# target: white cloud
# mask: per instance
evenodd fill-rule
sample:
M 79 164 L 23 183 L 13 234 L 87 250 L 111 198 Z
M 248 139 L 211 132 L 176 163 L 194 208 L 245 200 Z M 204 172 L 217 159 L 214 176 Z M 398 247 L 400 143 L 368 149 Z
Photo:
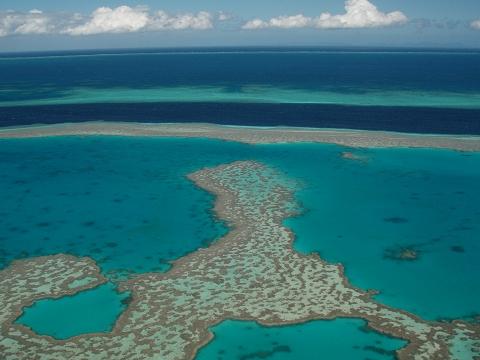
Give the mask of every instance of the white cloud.
M 258 18 L 251 20 L 246 23 L 242 26 L 242 29 L 248 30 L 252 30 L 259 29 L 267 28 L 270 26 L 269 23 Z
M 474 21 L 470 24 L 473 29 L 480 30 L 480 19 Z
M 163 11 L 151 12 L 145 7 L 138 7 L 120 6 L 116 8 L 101 7 L 92 12 L 90 16 L 84 16 L 80 14 L 48 14 L 36 9 L 26 13 L 12 11 L 0 12 L 0 37 L 18 34 L 66 34 L 74 36 L 108 33 L 125 33 L 141 31 L 180 30 L 190 29 L 197 30 L 209 29 L 213 27 L 213 17 L 210 13 L 202 11 L 195 14 L 191 13 L 171 15 Z
M 219 11 L 217 19 L 220 21 L 227 21 L 232 19 L 234 17 L 229 13 L 225 13 L 227 12 Z
M 50 16 L 44 14 L 38 10 L 33 10 L 26 13 L 14 12 L 12 11 L 0 12 L 0 37 L 15 34 L 45 34 L 55 32 L 55 25 Z
M 377 27 L 387 26 L 407 22 L 407 17 L 402 12 L 396 11 L 388 13 L 384 13 L 378 10 L 376 6 L 371 3 L 367 0 L 348 0 L 345 5 L 346 14 L 340 15 L 332 15 L 328 13 L 321 14 L 319 18 L 315 19 L 316 26 L 320 28 L 354 28 Z
M 303 15 L 299 14 L 300 15 L 288 16 L 282 16 L 270 19 L 271 20 L 265 21 L 257 18 L 246 23 L 243 27 L 243 29 L 257 29 L 274 27 L 279 28 L 286 28 L 284 29 L 293 28 L 298 28 L 310 26 L 312 19 Z
M 327 29 L 350 28 L 365 28 L 389 26 L 391 25 L 405 23 L 408 19 L 402 12 L 398 11 L 387 13 L 380 12 L 377 7 L 368 0 L 347 0 L 345 4 L 345 13 L 340 15 L 333 15 L 329 13 L 323 13 L 317 17 L 307 17 L 301 14 L 292 16 L 284 16 L 278 17 L 265 21 L 257 18 L 250 21 L 243 25 L 243 29 L 282 28 L 296 28 L 309 27 Z
M 187 29 L 202 30 L 213 28 L 212 16 L 210 13 L 202 11 L 196 14 L 187 13 L 187 14 L 170 15 L 163 11 L 158 11 L 152 14 L 148 10 L 147 8 L 141 7 L 132 8 L 127 6 L 122 6 L 115 8 L 101 7 L 93 12 L 90 19 L 84 24 L 64 30 L 67 33 L 73 35 L 87 35 L 105 33 L 121 33 L 134 32 L 142 30 L 147 31 L 170 30 L 183 30 Z
M 172 16 L 163 11 L 159 11 L 149 20 L 148 28 L 152 30 L 182 30 L 186 29 L 203 30 L 209 29 L 213 27 L 213 17 L 210 13 L 203 11 L 196 14 L 191 14 L 191 13 Z
M 66 29 L 62 32 L 72 35 L 88 35 L 104 33 L 121 33 L 138 31 L 145 27 L 148 24 L 149 18 L 146 8 L 133 8 L 126 6 L 120 6 L 114 9 L 107 7 L 101 7 L 97 9 L 92 13 L 90 18 L 86 23 Z

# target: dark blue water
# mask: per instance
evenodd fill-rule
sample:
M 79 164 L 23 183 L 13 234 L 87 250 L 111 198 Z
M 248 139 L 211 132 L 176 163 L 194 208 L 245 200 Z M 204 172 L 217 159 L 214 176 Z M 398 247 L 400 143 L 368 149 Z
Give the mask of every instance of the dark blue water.
M 359 106 L 304 104 L 267 104 L 245 103 L 153 103 L 107 104 L 81 104 L 17 107 L 0 108 L 0 125 L 5 126 L 24 125 L 42 123 L 48 124 L 68 122 L 78 122 L 95 120 L 108 121 L 167 122 L 193 122 L 251 126 L 295 126 L 329 128 L 342 128 L 372 130 L 381 130 L 420 133 L 457 134 L 480 134 L 480 110 L 472 109 L 450 109 L 409 107 Z
M 39 53 L 35 56 L 15 57 L 3 57 L 1 66 L 2 74 L 2 86 L 15 86 L 31 91 L 22 95 L 28 98 L 46 96 L 40 89 L 54 84 L 51 95 L 73 86 L 91 86 L 107 88 L 125 86 L 144 88 L 155 87 L 160 84 L 165 86 L 190 85 L 225 85 L 234 90 L 243 85 L 249 84 L 283 86 L 291 86 L 299 88 L 356 91 L 373 88 L 384 89 L 404 89 L 460 92 L 464 91 L 477 92 L 480 88 L 480 53 L 436 52 L 330 51 L 324 52 L 313 49 L 302 51 L 263 51 L 259 49 L 250 52 L 240 48 L 227 51 L 189 51 L 185 52 L 171 51 L 140 53 L 134 51 L 109 54 L 103 52 L 71 53 L 60 53 L 58 57 L 51 53 Z M 2 100 L 9 99 L 9 95 L 2 94 Z
M 96 120 L 119 121 L 178 122 L 206 122 L 243 125 L 279 125 L 376 129 L 428 133 L 461 133 L 480 134 L 480 52 L 439 52 L 359 50 L 305 49 L 231 49 L 149 51 L 138 53 L 123 51 L 112 53 L 99 52 L 45 53 L 0 56 L 0 127 L 24 124 Z

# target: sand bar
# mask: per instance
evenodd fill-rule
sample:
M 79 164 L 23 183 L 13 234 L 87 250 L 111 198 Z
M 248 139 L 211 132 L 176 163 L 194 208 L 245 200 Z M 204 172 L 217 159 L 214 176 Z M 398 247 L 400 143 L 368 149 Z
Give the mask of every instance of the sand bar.
M 97 135 L 120 136 L 138 136 L 204 138 L 226 140 L 252 144 L 292 143 L 307 142 L 335 144 L 344 146 L 364 148 L 381 147 L 424 148 L 442 148 L 461 151 L 480 151 L 480 136 L 452 135 L 425 135 L 378 131 L 329 129 L 286 127 L 248 127 L 193 123 L 165 123 L 159 124 L 124 122 L 84 122 L 80 123 L 69 123 L 49 125 L 36 125 L 21 127 L 10 127 L 0 128 L 0 138 L 24 138 L 58 136 L 82 136 Z

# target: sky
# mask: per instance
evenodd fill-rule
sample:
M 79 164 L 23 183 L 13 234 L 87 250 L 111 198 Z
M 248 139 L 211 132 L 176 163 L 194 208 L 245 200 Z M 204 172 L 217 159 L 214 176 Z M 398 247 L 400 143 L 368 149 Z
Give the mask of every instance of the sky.
M 480 48 L 480 0 L 235 0 L 172 0 L 168 1 L 148 0 L 138 1 L 114 0 L 0 0 L 0 52 L 148 47 L 239 46 L 361 46 L 386 47 Z

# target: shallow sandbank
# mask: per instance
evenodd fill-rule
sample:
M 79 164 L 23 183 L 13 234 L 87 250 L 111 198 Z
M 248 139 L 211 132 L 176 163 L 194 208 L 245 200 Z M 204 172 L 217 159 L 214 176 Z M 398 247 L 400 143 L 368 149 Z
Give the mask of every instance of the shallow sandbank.
M 244 127 L 191 123 L 164 123 L 160 124 L 113 122 L 84 122 L 82 123 L 70 123 L 50 125 L 38 125 L 22 127 L 12 127 L 0 128 L 0 138 L 23 138 L 57 136 L 83 136 L 94 135 L 127 136 L 181 137 L 221 139 L 252 144 L 311 142 L 335 144 L 352 147 L 401 147 L 424 148 L 442 148 L 463 151 L 480 151 L 480 136 L 432 135 L 425 135 L 377 131 L 304 128 L 280 127 Z

